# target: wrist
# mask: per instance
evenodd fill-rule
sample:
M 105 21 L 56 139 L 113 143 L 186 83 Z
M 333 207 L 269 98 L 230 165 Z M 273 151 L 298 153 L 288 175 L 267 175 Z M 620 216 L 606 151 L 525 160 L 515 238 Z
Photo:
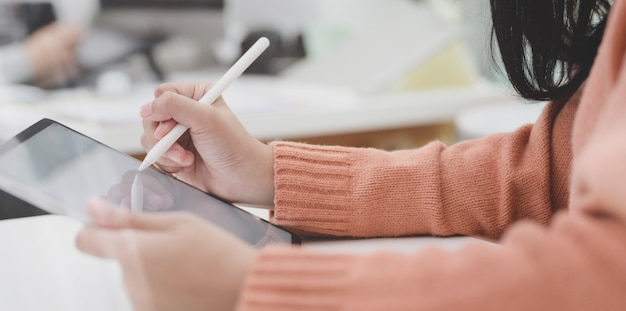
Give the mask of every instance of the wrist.
M 274 180 L 274 165 L 273 148 L 267 144 L 257 141 L 258 145 L 256 152 L 252 153 L 253 158 L 249 162 L 254 166 L 250 169 L 253 173 L 247 176 L 243 176 L 244 180 L 253 181 L 250 183 L 247 182 L 248 191 L 242 197 L 243 201 L 241 203 L 251 204 L 255 206 L 271 209 L 274 204 L 274 195 L 275 191 Z
M 266 171 L 264 173 L 265 178 L 263 182 L 267 186 L 264 192 L 264 205 L 273 208 L 274 204 L 275 188 L 274 179 L 275 175 L 274 166 L 274 156 L 273 147 L 266 144 L 265 147 L 266 156 L 264 157 L 265 161 L 263 165 Z

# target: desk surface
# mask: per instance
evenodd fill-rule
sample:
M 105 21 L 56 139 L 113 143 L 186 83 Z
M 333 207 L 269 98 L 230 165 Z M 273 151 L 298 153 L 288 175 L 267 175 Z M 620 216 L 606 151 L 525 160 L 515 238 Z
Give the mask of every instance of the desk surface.
M 0 248 L 3 254 L 0 258 L 0 274 L 2 278 L 0 285 L 0 310 L 29 310 L 100 311 L 131 311 L 132 307 L 124 290 L 120 266 L 115 261 L 99 259 L 80 252 L 75 248 L 74 241 L 76 234 L 82 225 L 72 219 L 63 216 L 48 215 L 0 221 Z M 365 253 L 380 250 L 389 250 L 403 252 L 415 252 L 425 247 L 437 246 L 449 249 L 456 249 L 471 241 L 481 241 L 469 238 L 402 238 L 400 239 L 381 239 L 350 241 L 320 241 L 305 243 L 302 247 L 316 251 L 335 252 L 352 252 Z
M 402 92 L 363 96 L 336 87 L 291 83 L 277 78 L 257 77 L 242 77 L 229 88 L 224 95 L 232 110 L 236 113 L 247 130 L 255 137 L 264 141 L 302 137 L 313 137 L 331 134 L 352 133 L 410 126 L 434 124 L 450 121 L 459 110 L 475 105 L 511 100 L 502 88 L 485 82 L 480 82 L 468 87 L 427 91 Z M 136 85 L 132 93 L 121 96 L 100 96 L 88 89 L 65 90 L 52 93 L 25 102 L 0 96 L 0 140 L 10 137 L 43 117 L 51 118 L 65 124 L 118 150 L 131 154 L 143 154 L 139 139 L 142 132 L 141 121 L 138 114 L 139 107 L 153 98 L 154 85 Z

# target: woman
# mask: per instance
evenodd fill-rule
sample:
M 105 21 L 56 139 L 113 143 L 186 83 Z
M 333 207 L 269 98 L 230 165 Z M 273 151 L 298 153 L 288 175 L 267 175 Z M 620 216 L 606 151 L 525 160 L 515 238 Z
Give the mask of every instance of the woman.
M 274 246 L 257 252 L 202 221 L 187 215 L 133 215 L 97 200 L 89 204 L 95 226 L 83 229 L 77 238 L 77 246 L 87 253 L 121 260 L 129 292 L 138 310 L 469 310 L 626 310 L 626 265 L 622 264 L 626 254 L 626 175 L 625 104 L 626 2 L 593 0 L 565 1 L 491 1 L 494 28 L 507 72 L 515 88 L 525 97 L 552 100 L 534 126 L 446 147 L 436 141 L 416 150 L 388 152 L 377 150 L 276 142 L 266 146 L 248 135 L 221 99 L 211 107 L 195 102 L 210 86 L 203 84 L 170 84 L 159 87 L 154 101 L 142 107 L 145 132 L 141 141 L 147 150 L 177 122 L 187 125 L 191 131 L 158 162 L 161 168 L 207 191 L 234 202 L 268 206 L 273 209 L 272 222 L 306 234 L 360 237 L 419 235 L 474 235 L 499 240 L 500 247 L 472 245 L 453 253 L 432 249 L 412 254 L 383 253 L 367 255 L 319 254 L 295 248 Z

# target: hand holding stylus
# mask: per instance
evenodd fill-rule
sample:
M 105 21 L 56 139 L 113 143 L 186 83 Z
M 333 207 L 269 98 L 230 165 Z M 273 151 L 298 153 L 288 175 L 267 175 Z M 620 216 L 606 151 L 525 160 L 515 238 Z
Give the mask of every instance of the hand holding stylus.
M 245 53 L 241 57 L 211 88 L 199 101 L 200 103 L 211 104 L 217 100 L 228 86 L 240 76 L 260 55 L 269 45 L 269 39 L 262 37 Z M 150 166 L 159 160 L 169 149 L 188 129 L 185 125 L 177 124 L 174 128 L 155 145 L 147 154 L 140 166 L 139 171 L 143 170 Z

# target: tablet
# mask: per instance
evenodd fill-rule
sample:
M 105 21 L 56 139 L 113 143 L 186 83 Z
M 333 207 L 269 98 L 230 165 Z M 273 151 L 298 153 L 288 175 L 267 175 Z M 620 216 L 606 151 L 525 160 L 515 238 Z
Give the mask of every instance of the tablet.
M 85 203 L 89 198 L 101 197 L 124 208 L 128 208 L 136 212 L 148 212 L 183 211 L 192 213 L 220 227 L 252 245 L 259 248 L 271 243 L 300 244 L 299 237 L 289 232 L 235 206 L 152 168 L 137 172 L 140 161 L 50 119 L 42 119 L 7 141 L 0 146 L 0 189 L 49 213 L 69 216 L 86 223 L 90 222 Z

